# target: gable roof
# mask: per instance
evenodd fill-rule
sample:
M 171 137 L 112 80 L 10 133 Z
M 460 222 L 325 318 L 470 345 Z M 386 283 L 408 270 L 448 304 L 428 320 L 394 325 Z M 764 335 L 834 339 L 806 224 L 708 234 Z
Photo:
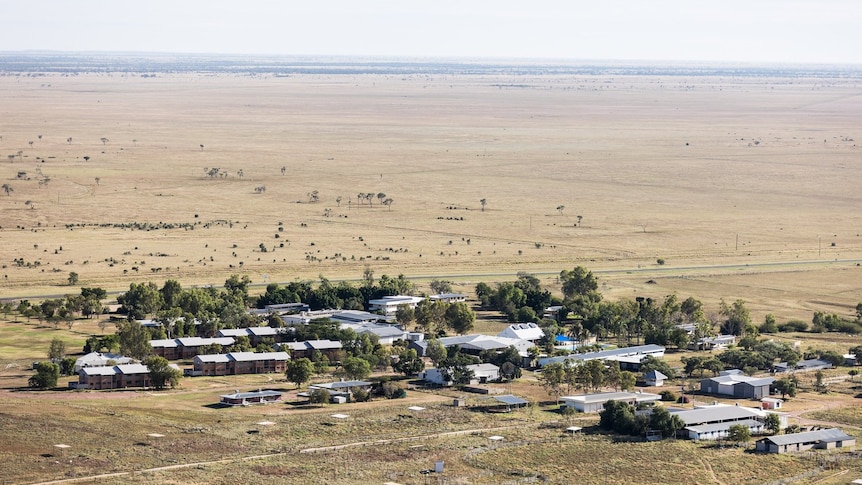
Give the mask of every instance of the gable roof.
M 655 370 L 650 370 L 650 371 L 645 374 L 644 373 L 644 378 L 648 380 L 664 380 L 668 379 L 668 377 L 659 371 Z
M 619 391 L 621 392 L 606 392 L 590 394 L 567 396 L 560 397 L 561 400 L 572 401 L 587 403 L 595 403 L 606 402 L 611 400 L 620 401 L 628 401 L 635 400 L 636 402 L 653 401 L 659 400 L 661 396 L 657 394 L 639 392 L 635 393 L 631 392 Z
M 672 412 L 676 415 L 680 417 L 687 426 L 699 425 L 718 422 L 729 421 L 744 419 L 754 419 L 759 416 L 757 413 L 744 407 L 734 406 L 719 405 L 717 406 L 707 406 L 702 408 Z
M 227 354 L 208 354 L 206 355 L 201 355 L 195 356 L 194 360 L 198 362 L 205 363 L 226 363 L 230 360 Z
M 762 422 L 752 419 L 742 419 L 744 420 L 730 421 L 690 426 L 685 427 L 686 430 L 693 431 L 699 434 L 706 433 L 729 430 L 730 427 L 736 425 L 742 425 L 751 428 L 760 428 L 764 426 Z
M 254 352 L 233 352 L 226 355 L 232 360 L 240 362 L 271 360 L 290 360 L 289 355 L 285 352 L 262 352 L 258 353 Z
M 732 385 L 743 384 L 755 387 L 770 385 L 774 382 L 775 379 L 770 377 L 760 378 L 751 377 L 740 374 L 730 374 L 726 375 L 721 375 L 705 379 L 721 384 Z
M 645 345 L 628 347 L 577 354 L 572 354 L 565 356 L 559 356 L 539 359 L 539 366 L 544 366 L 551 363 L 561 363 L 568 360 L 575 361 L 585 361 L 597 359 L 611 359 L 617 357 L 642 356 L 651 355 L 664 355 L 665 347 L 654 344 Z
M 801 443 L 808 443 L 818 441 L 827 443 L 855 439 L 837 428 L 826 429 L 799 433 L 771 436 L 763 439 L 778 445 L 785 445 Z
M 531 323 L 521 323 L 509 325 L 497 335 L 500 337 L 514 338 L 528 340 L 537 340 L 545 336 L 544 331 L 535 323 L 529 322 Z

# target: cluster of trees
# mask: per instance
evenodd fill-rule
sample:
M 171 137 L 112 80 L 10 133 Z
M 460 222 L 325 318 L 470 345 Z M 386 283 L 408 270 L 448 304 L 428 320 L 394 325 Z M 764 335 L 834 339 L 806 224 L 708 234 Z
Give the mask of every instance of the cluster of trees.
M 514 322 L 536 322 L 549 306 L 563 304 L 559 298 L 554 299 L 549 291 L 542 287 L 539 280 L 535 276 L 519 271 L 517 281 L 511 282 L 497 283 L 494 288 L 484 282 L 477 284 L 475 290 L 482 307 L 496 310 L 506 315 L 507 319 Z
M 564 363 L 554 363 L 546 365 L 542 370 L 539 381 L 549 394 L 554 395 L 557 400 L 562 393 L 570 394 L 573 389 L 581 389 L 594 392 L 603 387 L 610 387 L 620 390 L 629 390 L 635 387 L 636 377 L 632 372 L 620 370 L 619 363 L 614 361 L 606 363 L 597 359 L 584 362 L 568 361 Z
M 813 332 L 817 333 L 830 332 L 838 332 L 856 335 L 862 333 L 862 301 L 856 305 L 855 312 L 855 319 L 851 320 L 843 317 L 835 313 L 828 314 L 824 312 L 814 312 L 811 324 L 801 320 L 792 320 L 779 324 L 771 313 L 766 315 L 764 323 L 759 327 L 760 333 L 799 332 Z
M 448 329 L 458 334 L 464 334 L 471 331 L 475 322 L 475 314 L 468 304 L 461 302 L 448 303 L 438 300 L 425 299 L 418 304 L 414 310 L 408 305 L 400 305 L 396 313 L 396 321 L 407 328 L 414 324 L 421 328 L 424 333 L 429 333 L 433 335 L 444 335 Z
M 82 288 L 79 295 L 68 295 L 62 298 L 44 300 L 38 304 L 33 304 L 28 300 L 21 300 L 16 307 L 17 312 L 29 320 L 35 317 L 41 323 L 47 322 L 57 326 L 64 322 L 71 329 L 75 321 L 79 317 L 89 318 L 103 314 L 104 308 L 101 302 L 106 296 L 106 291 L 101 288 Z M 8 313 L 12 308 L 9 302 L 8 307 L 4 306 L 4 311 Z
M 320 280 L 316 287 L 311 281 L 304 281 L 292 282 L 283 287 L 275 282 L 268 285 L 264 294 L 257 298 L 252 305 L 263 309 L 266 305 L 304 302 L 313 310 L 328 309 L 339 309 L 366 310 L 366 301 L 393 295 L 412 295 L 415 290 L 414 284 L 401 275 L 395 278 L 390 277 L 385 274 L 375 281 L 372 270 L 366 268 L 363 277 L 363 281 L 358 286 L 346 281 L 334 284 L 321 275 Z
M 131 283 L 128 291 L 118 296 L 119 312 L 127 315 L 130 320 L 152 317 L 162 323 L 167 338 L 187 336 L 213 336 L 220 328 L 242 328 L 259 325 L 262 321 L 248 312 L 250 298 L 248 294 L 249 277 L 233 275 L 225 281 L 224 288 L 219 290 L 213 287 L 184 289 L 176 280 L 167 280 L 160 289 L 155 283 Z
M 758 340 L 751 336 L 741 339 L 738 347 L 725 350 L 715 357 L 727 368 L 736 368 L 751 373 L 757 370 L 770 370 L 776 362 L 786 362 L 792 366 L 802 359 L 802 354 L 788 343 L 765 340 Z
M 660 432 L 663 437 L 674 437 L 677 431 L 685 427 L 684 421 L 677 414 L 671 414 L 666 408 L 658 406 L 652 407 L 649 413 L 636 413 L 636 408 L 632 405 L 625 402 L 612 400 L 607 402 L 600 414 L 599 427 L 619 434 L 636 435 L 644 435 L 649 431 Z

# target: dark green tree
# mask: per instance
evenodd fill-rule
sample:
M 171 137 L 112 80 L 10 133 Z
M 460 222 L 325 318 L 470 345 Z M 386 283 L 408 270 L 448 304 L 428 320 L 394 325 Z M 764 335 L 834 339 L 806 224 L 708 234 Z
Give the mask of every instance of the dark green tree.
M 152 347 L 149 342 L 151 337 L 138 321 L 124 321 L 117 324 L 118 329 L 117 334 L 121 354 L 140 360 L 143 360 L 152 354 Z
M 301 387 L 302 384 L 309 381 L 314 372 L 314 364 L 307 358 L 301 358 L 289 361 L 287 364 L 287 368 L 285 375 L 287 380 L 296 384 L 297 388 Z
M 394 371 L 401 373 L 407 376 L 415 376 L 424 369 L 424 361 L 419 357 L 414 349 L 408 349 L 404 348 L 398 355 L 397 361 L 392 361 L 392 367 Z
M 162 296 L 157 287 L 154 283 L 130 283 L 130 290 L 118 296 L 118 302 L 121 306 L 121 312 L 128 314 L 131 319 L 144 319 L 160 310 L 163 305 Z
M 436 339 L 430 339 L 427 343 L 425 354 L 432 362 L 434 365 L 439 367 L 440 363 L 447 357 L 447 351 L 445 347 Z
M 781 421 L 778 415 L 773 413 L 770 413 L 765 416 L 764 422 L 765 428 L 773 434 L 779 434 Z
M 347 378 L 353 380 L 359 380 L 367 378 L 371 372 L 371 366 L 368 361 L 358 357 L 348 357 L 342 361 L 342 368 L 340 372 L 342 374 Z
M 475 314 L 465 302 L 457 302 L 448 305 L 445 311 L 444 317 L 446 322 L 446 325 L 458 334 L 465 334 L 472 330 L 475 320 Z
M 60 374 L 60 367 L 58 364 L 51 362 L 39 362 L 36 366 L 36 374 L 28 379 L 29 386 L 33 388 L 44 389 L 52 388 L 56 387 Z
M 174 389 L 178 384 L 182 374 L 180 370 L 171 366 L 166 358 L 159 356 L 150 356 L 142 362 L 146 365 L 150 372 L 150 379 L 152 387 L 156 390 L 163 390 L 169 387 Z

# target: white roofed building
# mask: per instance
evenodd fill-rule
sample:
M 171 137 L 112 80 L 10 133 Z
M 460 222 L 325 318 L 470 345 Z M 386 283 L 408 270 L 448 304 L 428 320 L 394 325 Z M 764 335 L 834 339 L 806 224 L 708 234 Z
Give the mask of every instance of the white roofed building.
M 509 325 L 496 336 L 502 337 L 526 340 L 534 343 L 545 336 L 544 331 L 535 323 L 521 323 Z

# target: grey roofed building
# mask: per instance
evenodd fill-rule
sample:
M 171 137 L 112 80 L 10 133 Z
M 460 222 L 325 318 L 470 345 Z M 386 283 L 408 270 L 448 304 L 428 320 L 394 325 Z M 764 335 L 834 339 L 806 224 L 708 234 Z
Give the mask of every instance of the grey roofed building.
M 638 392 L 626 392 L 608 392 L 560 397 L 560 400 L 564 402 L 567 407 L 576 409 L 577 411 L 587 413 L 598 412 L 604 409 L 605 403 L 611 400 L 625 402 L 635 405 L 639 403 L 648 403 L 660 401 L 661 396 L 657 394 Z
M 210 354 L 206 355 L 201 355 L 195 356 L 194 361 L 204 363 L 226 363 L 230 361 L 228 354 Z
M 285 352 L 232 352 L 226 355 L 228 355 L 230 359 L 239 362 L 244 362 L 264 360 L 289 360 L 290 356 Z
M 367 323 L 355 325 L 343 323 L 341 326 L 342 329 L 351 329 L 360 335 L 366 333 L 378 336 L 379 344 L 388 345 L 393 343 L 397 340 L 405 340 L 407 336 L 407 332 L 397 326 L 393 325 Z
M 763 422 L 753 419 L 743 419 L 743 420 L 714 423 L 700 425 L 688 426 L 684 428 L 688 433 L 689 438 L 695 440 L 714 440 L 727 437 L 731 426 L 739 425 L 747 427 L 751 434 L 758 434 L 763 432 L 766 426 Z
M 346 323 L 373 323 L 387 320 L 385 316 L 373 313 L 357 310 L 341 310 L 332 313 L 327 317 L 331 320 L 333 320 L 343 324 Z
M 756 450 L 777 453 L 783 453 L 801 451 L 805 451 L 811 449 L 823 449 L 846 448 L 855 446 L 855 438 L 848 435 L 838 428 L 831 428 L 806 432 L 771 436 L 758 440 L 756 444 Z
M 453 346 L 458 347 L 467 353 L 478 354 L 486 350 L 503 350 L 511 346 L 515 347 L 522 356 L 526 356 L 529 348 L 534 345 L 530 342 L 523 339 L 484 335 L 485 334 L 471 334 L 467 335 L 439 338 L 438 340 L 444 347 L 448 348 Z
M 787 362 L 782 362 L 778 363 L 773 366 L 773 371 L 778 373 L 783 372 L 787 372 L 792 370 L 797 371 L 808 371 L 824 369 L 828 369 L 833 367 L 832 363 L 821 359 L 807 359 L 797 362 L 795 366 L 791 368 Z
M 264 404 L 271 402 L 274 402 L 281 399 L 282 393 L 274 390 L 258 390 L 260 391 L 242 392 L 238 392 L 231 394 L 220 396 L 222 405 L 223 404 L 234 406 L 237 405 Z
M 310 389 L 314 388 L 318 388 L 332 390 L 341 390 L 348 389 L 354 387 L 365 388 L 369 388 L 373 386 L 373 382 L 353 380 L 349 381 L 338 381 L 326 383 L 322 383 L 309 385 Z
M 133 359 L 119 354 L 92 352 L 79 358 L 75 362 L 74 370 L 76 374 L 78 372 L 83 368 L 90 367 L 103 367 L 101 366 L 128 364 L 133 362 Z
M 657 357 L 663 357 L 665 352 L 665 347 L 653 344 L 628 347 L 578 354 L 572 354 L 565 356 L 558 356 L 539 359 L 538 363 L 540 367 L 553 363 L 562 363 L 566 361 L 585 361 L 598 359 L 602 360 L 617 357 L 645 356 L 650 355 Z
M 672 413 L 680 417 L 687 426 L 691 426 L 709 424 L 723 422 L 732 422 L 749 419 L 756 419 L 761 416 L 752 410 L 740 406 L 718 405 L 712 405 L 690 410 L 671 410 Z
M 708 394 L 713 394 L 726 395 L 741 398 L 754 398 L 758 399 L 769 396 L 769 388 L 775 379 L 770 377 L 762 378 L 751 377 L 740 374 L 727 374 L 702 380 L 700 383 L 701 392 Z
M 524 405 L 529 404 L 529 401 L 519 397 L 512 395 L 502 395 L 498 396 L 494 396 L 494 399 L 502 403 L 510 405 Z

